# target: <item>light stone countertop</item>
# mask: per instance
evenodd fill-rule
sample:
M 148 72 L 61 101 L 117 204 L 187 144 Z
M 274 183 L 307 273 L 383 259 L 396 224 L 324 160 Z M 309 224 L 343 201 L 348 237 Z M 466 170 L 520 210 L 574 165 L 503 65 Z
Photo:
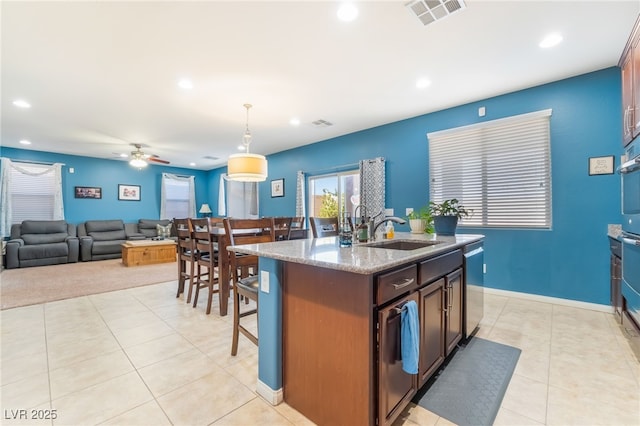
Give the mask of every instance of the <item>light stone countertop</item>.
M 429 241 L 433 239 L 442 243 L 413 250 L 400 250 L 368 247 L 372 242 L 355 244 L 351 247 L 339 247 L 338 237 L 331 237 L 283 241 L 268 243 L 229 246 L 228 250 L 267 258 L 362 274 L 370 274 L 453 250 L 484 238 L 481 234 L 458 234 L 446 237 L 433 234 L 414 234 L 407 232 L 396 232 L 393 240 L 379 240 L 375 242 L 405 240 Z
M 620 237 L 622 232 L 620 224 L 608 224 L 608 236 L 609 236 L 616 239 Z

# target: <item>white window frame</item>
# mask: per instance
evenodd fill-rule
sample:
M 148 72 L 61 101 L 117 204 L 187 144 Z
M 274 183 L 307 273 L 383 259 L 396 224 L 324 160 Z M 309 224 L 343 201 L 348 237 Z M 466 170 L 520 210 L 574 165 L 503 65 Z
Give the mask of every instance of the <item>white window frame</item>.
M 345 170 L 340 172 L 317 175 L 309 176 L 308 179 L 308 207 L 309 207 L 308 211 L 313 215 L 314 209 L 314 193 L 313 189 L 315 180 L 335 177 L 337 181 L 338 211 L 339 212 L 345 211 L 340 194 L 344 192 L 344 188 L 341 187 L 342 180 L 341 178 L 345 176 L 355 176 L 360 179 L 360 169 L 353 169 L 351 170 Z M 347 212 L 350 217 L 354 217 L 355 211 Z M 361 203 L 359 202 L 354 204 L 354 208 Z M 357 190 L 359 191 L 359 184 Z
M 166 219 L 196 217 L 195 188 L 195 176 L 183 176 L 166 173 L 162 173 L 162 182 L 160 219 Z
M 429 149 L 430 200 L 436 202 L 456 198 L 465 208 L 473 210 L 473 215 L 460 221 L 461 226 L 492 228 L 531 229 L 552 229 L 551 161 L 550 140 L 550 118 L 553 110 L 549 109 L 427 134 Z
M 2 161 L 1 198 L 1 215 L 2 228 L 1 232 L 3 236 L 9 236 L 11 224 L 20 223 L 25 220 L 64 220 L 64 211 L 62 191 L 62 163 L 46 164 L 15 162 L 3 157 Z

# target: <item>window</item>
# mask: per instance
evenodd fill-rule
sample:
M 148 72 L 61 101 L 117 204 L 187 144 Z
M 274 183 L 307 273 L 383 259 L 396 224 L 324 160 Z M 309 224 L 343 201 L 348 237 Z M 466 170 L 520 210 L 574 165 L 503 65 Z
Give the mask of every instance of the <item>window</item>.
M 551 109 L 527 114 L 428 134 L 429 151 L 430 199 L 434 201 L 456 198 L 467 208 L 473 209 L 473 216 L 460 221 L 462 226 L 518 228 L 551 228 L 551 171 L 550 148 L 550 123 Z
M 161 219 L 167 219 L 195 217 L 195 199 L 194 176 L 179 176 L 166 173 L 162 173 Z
M 245 182 L 229 180 L 226 183 L 227 201 L 226 208 L 228 217 L 244 219 L 254 219 L 259 217 L 258 200 L 258 184 L 255 182 Z
M 47 165 L 16 162 L 3 158 L 2 163 L 2 210 L 2 236 L 9 236 L 11 224 L 20 223 L 25 220 L 64 220 L 64 211 L 62 203 L 62 185 L 61 170 L 62 164 Z
M 359 170 L 354 170 L 338 173 L 309 177 L 309 209 L 311 217 L 338 217 L 338 212 L 347 212 L 350 217 L 354 217 L 355 209 L 360 203 L 360 179 Z

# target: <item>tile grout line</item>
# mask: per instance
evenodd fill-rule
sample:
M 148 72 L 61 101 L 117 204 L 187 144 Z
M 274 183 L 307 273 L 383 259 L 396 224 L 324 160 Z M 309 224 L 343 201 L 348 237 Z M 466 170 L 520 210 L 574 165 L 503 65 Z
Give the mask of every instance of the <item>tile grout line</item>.
M 157 405 L 165 416 L 168 422 L 172 425 L 174 424 L 158 401 L 154 394 L 151 390 L 146 382 L 129 356 L 125 349 L 115 335 L 113 331 L 106 321 L 104 317 L 91 298 L 88 299 L 115 340 L 123 353 L 133 368 L 135 372 L 150 394 Z M 103 423 L 122 415 L 150 402 L 151 401 L 147 401 L 137 406 L 132 408 L 131 408 L 112 417 L 100 423 Z M 120 377 L 130 373 L 126 373 L 118 377 Z M 145 304 L 144 307 L 150 310 Z M 133 298 L 137 300 L 134 295 Z

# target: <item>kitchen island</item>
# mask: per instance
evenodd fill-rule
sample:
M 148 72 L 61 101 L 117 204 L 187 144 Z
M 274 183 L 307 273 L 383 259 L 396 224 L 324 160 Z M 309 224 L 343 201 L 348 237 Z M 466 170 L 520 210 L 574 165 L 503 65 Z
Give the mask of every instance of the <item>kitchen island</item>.
M 483 235 L 459 235 L 447 237 L 424 234 L 397 233 L 394 239 L 342 248 L 334 237 L 228 247 L 232 250 L 260 256 L 260 283 L 258 321 L 259 333 L 258 392 L 271 403 L 277 404 L 283 400 L 319 425 L 358 425 L 391 424 L 420 387 L 444 360 L 462 337 L 464 304 L 463 291 L 463 247 L 482 241 Z M 413 375 L 405 373 L 398 353 L 401 309 L 411 299 L 420 306 L 420 372 Z

